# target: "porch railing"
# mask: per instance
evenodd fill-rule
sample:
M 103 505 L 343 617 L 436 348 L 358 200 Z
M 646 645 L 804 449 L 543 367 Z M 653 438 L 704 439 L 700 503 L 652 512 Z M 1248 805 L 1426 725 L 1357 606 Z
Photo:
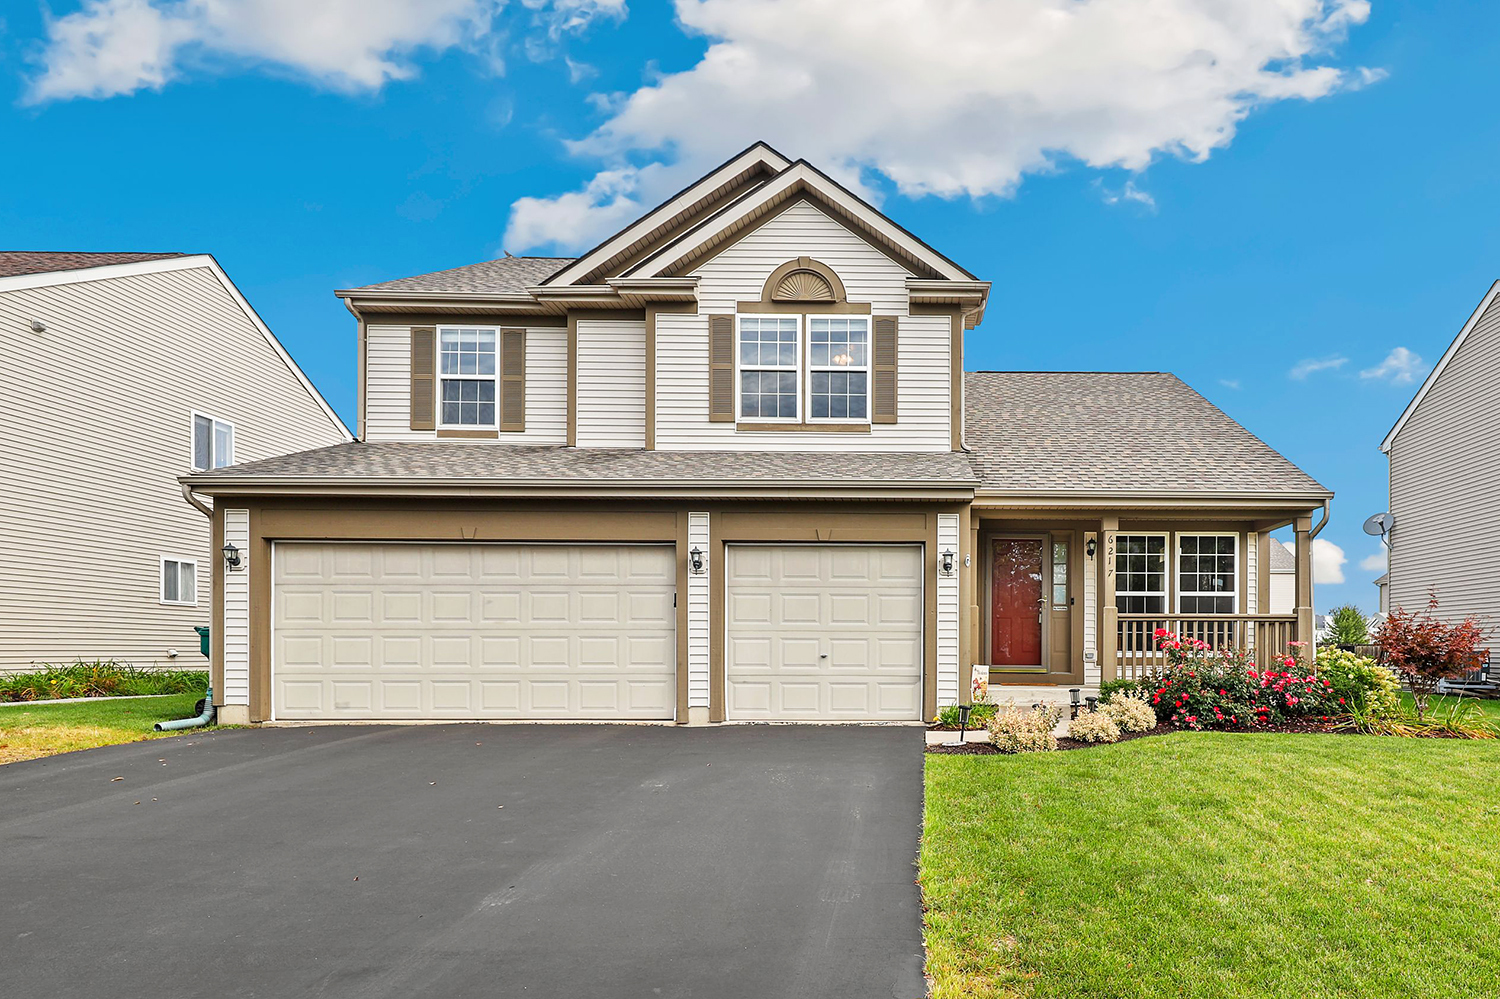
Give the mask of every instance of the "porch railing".
M 1251 652 L 1259 670 L 1276 665 L 1288 654 L 1288 643 L 1298 640 L 1296 615 L 1258 614 L 1122 614 L 1118 615 L 1116 653 L 1117 677 L 1136 680 L 1160 671 L 1167 663 L 1165 651 L 1158 647 L 1155 630 L 1164 629 L 1176 633 L 1182 640 L 1195 639 L 1205 642 L 1213 649 L 1237 649 Z

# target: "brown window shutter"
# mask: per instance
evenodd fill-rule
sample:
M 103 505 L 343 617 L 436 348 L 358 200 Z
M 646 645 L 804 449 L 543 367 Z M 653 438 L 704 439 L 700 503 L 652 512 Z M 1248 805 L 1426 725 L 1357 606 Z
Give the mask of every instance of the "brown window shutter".
M 503 329 L 501 333 L 500 382 L 500 417 L 499 430 L 505 432 L 525 432 L 525 329 Z
M 735 422 L 734 361 L 734 317 L 730 315 L 710 315 L 709 320 L 710 346 L 709 380 L 710 394 L 710 408 L 709 419 L 713 422 Z
M 872 380 L 873 384 L 871 412 L 873 423 L 897 423 L 897 342 L 898 318 L 893 316 L 874 316 L 873 321 Z
M 433 430 L 435 426 L 435 390 L 436 332 L 435 327 L 413 327 L 411 331 L 410 430 Z

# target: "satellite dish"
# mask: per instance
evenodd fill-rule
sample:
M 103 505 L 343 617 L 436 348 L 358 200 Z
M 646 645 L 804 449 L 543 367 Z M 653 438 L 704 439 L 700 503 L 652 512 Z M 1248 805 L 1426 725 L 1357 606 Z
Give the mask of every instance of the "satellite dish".
M 1393 530 L 1395 523 L 1395 517 L 1390 512 L 1384 512 L 1372 516 L 1363 523 L 1363 530 L 1370 535 L 1382 537 L 1387 535 Z

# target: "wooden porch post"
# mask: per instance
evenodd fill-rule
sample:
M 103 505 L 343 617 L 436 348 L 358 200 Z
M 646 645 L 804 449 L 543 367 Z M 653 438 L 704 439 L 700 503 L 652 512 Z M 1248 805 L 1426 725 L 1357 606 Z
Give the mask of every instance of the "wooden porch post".
M 1314 637 L 1313 584 L 1311 542 L 1309 535 L 1311 527 L 1311 516 L 1298 516 L 1295 521 L 1295 612 L 1297 620 L 1295 640 L 1308 643 L 1308 651 L 1311 656 Z
M 1118 674 L 1117 648 L 1118 634 L 1118 613 L 1115 595 L 1116 544 L 1119 523 L 1118 516 L 1110 515 L 1101 518 L 1099 538 L 1100 580 L 1098 590 L 1098 619 L 1097 653 L 1100 658 L 1101 682 L 1116 679 Z

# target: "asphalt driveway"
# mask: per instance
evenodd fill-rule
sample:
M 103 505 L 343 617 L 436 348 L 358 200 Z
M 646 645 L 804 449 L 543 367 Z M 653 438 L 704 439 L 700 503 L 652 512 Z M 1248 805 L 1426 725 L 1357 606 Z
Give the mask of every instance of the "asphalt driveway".
M 783 726 L 687 730 L 648 726 L 445 726 L 234 729 L 0 766 L 0 979 L 6 994 L 32 996 L 349 996 L 912 997 L 925 995 L 918 889 L 913 885 L 922 796 L 921 730 L 895 727 Z

